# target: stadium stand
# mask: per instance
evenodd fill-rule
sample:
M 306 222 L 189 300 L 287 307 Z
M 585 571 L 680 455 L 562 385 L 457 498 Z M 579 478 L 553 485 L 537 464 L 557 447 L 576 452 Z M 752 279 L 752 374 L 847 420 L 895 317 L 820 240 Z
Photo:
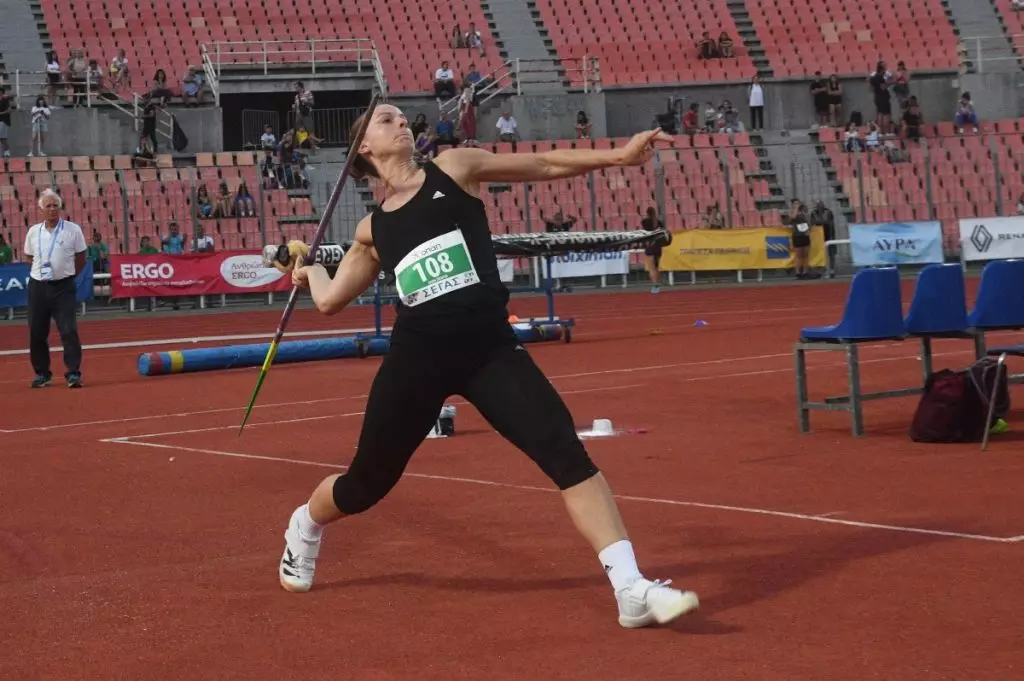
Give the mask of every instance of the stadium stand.
M 103 0 L 57 0 L 41 3 L 48 29 L 62 64 L 66 62 L 70 49 L 84 47 L 88 58 L 107 65 L 121 47 L 125 50 L 130 63 L 132 89 L 140 92 L 146 90 L 157 69 L 165 69 L 170 87 L 177 92 L 188 66 L 202 66 L 201 47 L 219 41 L 291 41 L 366 37 L 376 42 L 391 91 L 422 92 L 433 90 L 433 75 L 443 60 L 449 60 L 457 75 L 468 73 L 468 64 L 475 63 L 481 73 L 488 73 L 503 64 L 479 3 L 472 0 L 425 0 L 414 3 L 398 3 L 387 0 L 366 0 L 350 7 L 321 0 L 306 0 L 299 6 L 279 0 L 188 0 L 180 5 L 138 0 L 114 3 Z M 452 28 L 458 23 L 464 32 L 472 21 L 482 33 L 485 53 L 482 57 L 478 50 L 452 49 Z M 317 61 L 351 60 L 353 55 L 325 51 L 317 55 Z M 299 61 L 308 57 L 293 54 L 276 56 L 276 61 Z M 281 49 L 310 49 L 296 44 Z
M 68 218 L 102 234 L 112 253 L 137 252 L 142 237 L 149 236 L 158 246 L 160 233 L 165 235 L 168 223 L 177 221 L 183 235 L 190 236 L 194 227 L 203 226 L 214 239 L 218 249 L 259 248 L 266 242 L 260 223 L 261 213 L 265 224 L 266 241 L 277 241 L 282 234 L 288 238 L 309 238 L 318 219 L 308 196 L 292 195 L 284 189 L 266 190 L 261 188 L 259 171 L 253 152 L 197 154 L 195 167 L 174 167 L 170 155 L 158 156 L 153 168 L 135 168 L 129 156 L 8 158 L 0 177 L 0 229 L 16 251 L 20 251 L 28 227 L 40 220 L 37 198 L 42 189 L 52 187 L 62 195 Z M 194 190 L 205 184 L 212 198 L 223 180 L 233 197 L 243 180 L 256 200 L 256 217 L 201 218 L 193 214 Z
M 752 78 L 757 70 L 745 50 L 725 0 L 644 0 L 622 3 L 611 0 L 537 0 L 536 5 L 558 53 L 563 59 L 595 56 L 600 59 L 601 82 L 605 85 L 625 85 L 670 82 L 741 80 Z M 716 40 L 724 31 L 734 40 L 735 58 L 702 60 L 698 56 L 698 41 L 705 30 Z
M 1016 10 L 1013 9 L 1013 0 L 991 0 L 999 12 L 1002 19 L 1005 25 L 1006 31 L 1015 49 L 1018 54 L 1024 54 L 1024 11 Z
M 881 153 L 849 153 L 842 147 L 841 132 L 831 129 L 822 129 L 819 134 L 829 161 L 850 200 L 856 222 L 882 222 L 938 219 L 943 223 L 944 246 L 948 253 L 959 252 L 958 219 L 979 216 L 1014 215 L 1019 198 L 1024 194 L 1024 143 L 1021 136 L 1021 120 L 1005 120 L 983 124 L 982 131 L 994 134 L 955 136 L 951 123 L 930 124 L 925 127 L 924 145 L 907 144 L 902 148 L 906 162 L 892 163 Z
M 869 0 L 853 3 L 842 0 L 748 0 L 747 6 L 757 32 L 776 76 L 805 76 L 820 70 L 824 74 L 868 74 L 879 59 L 885 60 L 891 71 L 899 61 L 904 61 L 909 69 L 958 69 L 957 39 L 941 0 Z

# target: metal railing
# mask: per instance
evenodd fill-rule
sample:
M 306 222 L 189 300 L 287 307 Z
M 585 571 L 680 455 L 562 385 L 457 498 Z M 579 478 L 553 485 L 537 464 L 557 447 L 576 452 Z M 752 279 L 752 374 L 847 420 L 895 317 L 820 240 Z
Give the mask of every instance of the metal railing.
M 223 76 L 223 67 L 229 66 L 247 65 L 261 67 L 264 75 L 269 75 L 272 69 L 287 67 L 290 73 L 301 74 L 306 67 L 312 76 L 327 63 L 353 63 L 359 73 L 370 68 L 380 92 L 387 94 L 387 84 L 374 41 L 364 38 L 344 39 L 277 40 L 273 41 L 216 41 L 211 46 L 203 45 L 204 71 L 208 65 L 212 73 L 208 76 L 211 81 L 219 84 Z
M 1004 35 L 986 36 L 960 37 L 958 47 L 962 72 L 967 72 L 972 70 L 977 73 L 985 73 L 987 68 L 990 73 L 994 65 L 1012 63 L 1015 68 L 1020 68 L 1021 57 L 1016 51 L 1014 45 L 1017 38 L 1024 38 L 1024 34 L 1002 34 Z M 1001 52 L 1005 56 L 998 56 Z
M 518 95 L 524 94 L 523 86 L 525 82 L 531 84 L 558 84 L 570 87 L 582 87 L 584 93 L 601 92 L 600 67 L 598 57 L 584 56 L 579 58 L 541 59 L 515 59 L 515 77 Z
M 517 80 L 515 72 L 516 60 L 508 60 L 474 84 L 474 97 L 478 106 L 486 103 L 498 95 L 518 89 Z M 458 111 L 461 94 L 440 103 L 439 112 L 450 117 Z
M 220 93 L 219 74 L 212 60 L 206 45 L 202 45 L 201 48 L 203 70 L 205 77 L 205 82 L 210 89 L 214 97 L 215 105 L 220 107 Z

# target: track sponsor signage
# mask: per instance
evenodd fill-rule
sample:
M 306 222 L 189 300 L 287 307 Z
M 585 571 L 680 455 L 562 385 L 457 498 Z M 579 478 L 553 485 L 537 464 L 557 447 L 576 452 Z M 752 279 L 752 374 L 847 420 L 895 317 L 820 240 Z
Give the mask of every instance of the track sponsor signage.
M 936 221 L 924 222 L 860 224 L 849 224 L 850 242 L 853 264 L 859 267 L 938 263 L 944 262 L 941 222 Z
M 965 260 L 969 261 L 1024 258 L 1024 217 L 963 218 L 959 222 L 962 255 Z
M 30 276 L 30 267 L 26 262 L 0 266 L 0 308 L 22 308 L 28 306 L 28 284 Z M 84 270 L 76 276 L 76 298 L 79 302 L 92 299 L 93 295 L 93 267 L 91 261 L 86 260 L 86 265 Z
M 111 289 L 113 298 L 140 297 L 165 297 L 247 293 L 283 292 L 292 290 L 291 279 L 276 269 L 264 266 L 261 252 L 225 251 L 214 253 L 201 253 L 181 255 L 156 254 L 146 255 L 111 255 Z

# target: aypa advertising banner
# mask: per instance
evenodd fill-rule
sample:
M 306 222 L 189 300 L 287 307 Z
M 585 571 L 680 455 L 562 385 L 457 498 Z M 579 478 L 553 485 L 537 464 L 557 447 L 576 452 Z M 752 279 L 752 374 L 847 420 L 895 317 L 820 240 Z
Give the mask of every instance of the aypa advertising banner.
M 28 306 L 28 283 L 30 276 L 30 265 L 23 263 L 0 266 L 0 308 L 22 308 Z M 76 300 L 80 302 L 93 299 L 93 268 L 91 260 L 86 260 L 86 265 L 83 271 L 76 275 Z
M 112 298 L 143 297 L 165 297 L 247 293 L 286 292 L 292 290 L 291 279 L 275 269 L 263 266 L 261 252 L 224 251 L 226 252 L 179 255 L 154 254 L 150 255 L 111 255 Z
M 551 277 L 557 279 L 579 277 L 590 277 L 606 275 L 619 275 L 629 273 L 629 253 L 624 251 L 617 252 L 593 253 L 571 253 L 551 258 Z
M 962 256 L 969 261 L 1020 258 L 1024 258 L 1024 217 L 963 218 L 959 222 Z
M 944 263 L 941 222 L 936 221 L 924 222 L 864 224 L 853 224 L 849 226 L 851 252 L 854 265 L 860 267 L 915 264 Z

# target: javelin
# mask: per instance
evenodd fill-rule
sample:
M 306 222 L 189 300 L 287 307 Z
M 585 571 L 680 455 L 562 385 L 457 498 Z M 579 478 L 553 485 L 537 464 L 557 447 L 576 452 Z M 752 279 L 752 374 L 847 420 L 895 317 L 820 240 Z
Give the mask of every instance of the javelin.
M 374 92 L 368 108 L 364 115 L 362 123 L 354 137 L 350 142 L 350 146 L 344 166 L 323 213 L 312 243 L 304 259 L 307 266 L 313 264 L 318 250 L 352 167 L 374 111 L 381 97 L 380 92 Z M 269 347 L 254 390 L 249 401 L 239 432 L 239 436 L 246 424 L 269 369 L 276 355 L 277 350 L 297 301 L 299 289 L 294 285 L 273 339 Z

